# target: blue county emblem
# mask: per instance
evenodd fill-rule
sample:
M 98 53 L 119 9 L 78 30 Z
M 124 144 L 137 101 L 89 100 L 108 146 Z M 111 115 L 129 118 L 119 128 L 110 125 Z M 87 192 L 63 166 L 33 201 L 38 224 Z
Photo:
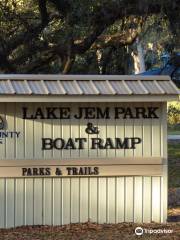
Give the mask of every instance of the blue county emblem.
M 0 144 L 3 144 L 4 143 L 3 139 L 14 138 L 19 138 L 20 134 L 20 132 L 14 131 L 10 131 L 6 130 L 7 126 L 6 123 L 2 117 L 0 115 Z

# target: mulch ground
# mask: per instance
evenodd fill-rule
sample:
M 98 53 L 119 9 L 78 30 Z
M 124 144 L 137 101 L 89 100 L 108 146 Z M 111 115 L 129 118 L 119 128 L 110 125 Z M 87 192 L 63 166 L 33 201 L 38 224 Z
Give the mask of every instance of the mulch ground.
M 172 240 L 180 240 L 180 223 L 175 223 L 159 224 L 155 223 L 145 224 L 123 223 L 117 224 L 97 224 L 88 222 L 81 224 L 73 224 L 62 226 L 53 226 L 55 227 L 47 226 L 37 226 L 19 227 L 11 229 L 0 229 L 0 240 L 62 240 L 108 240 L 113 240 L 140 239 L 153 240 L 157 239 Z M 145 229 L 152 230 L 162 229 L 170 230 L 174 231 L 171 233 L 145 233 L 140 236 L 135 236 L 135 228 L 140 226 Z

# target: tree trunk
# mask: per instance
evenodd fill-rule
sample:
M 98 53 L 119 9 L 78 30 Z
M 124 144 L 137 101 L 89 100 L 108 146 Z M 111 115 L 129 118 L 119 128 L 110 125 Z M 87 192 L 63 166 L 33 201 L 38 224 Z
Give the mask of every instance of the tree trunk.
M 138 58 L 139 64 L 139 72 L 137 73 L 141 73 L 146 71 L 145 67 L 144 54 L 143 50 L 142 45 L 138 38 L 136 39 L 137 45 Z

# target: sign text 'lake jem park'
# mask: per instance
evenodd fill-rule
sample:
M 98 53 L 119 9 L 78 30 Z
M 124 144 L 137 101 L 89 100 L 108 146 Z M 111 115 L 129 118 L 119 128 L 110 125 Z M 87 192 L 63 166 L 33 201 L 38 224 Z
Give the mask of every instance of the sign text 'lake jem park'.
M 117 107 L 113 108 L 110 115 L 110 108 L 108 107 L 102 109 L 98 107 L 82 107 L 78 108 L 78 112 L 73 115 L 69 107 L 64 108 L 60 107 L 47 107 L 44 112 L 41 108 L 37 108 L 34 113 L 29 113 L 27 108 L 23 108 L 23 119 L 73 119 L 71 118 L 78 119 L 88 119 L 86 120 L 97 119 L 141 119 L 139 118 L 148 119 L 159 118 L 156 112 L 158 109 L 158 107 L 148 107 L 147 109 L 142 107 L 137 107 L 133 109 L 129 107 L 125 108 L 121 107 Z M 141 139 L 137 137 L 125 137 L 124 139 L 118 138 L 113 139 L 111 138 L 102 139 L 93 137 L 91 140 L 91 144 L 90 149 L 108 149 L 106 148 L 114 149 L 122 149 L 122 148 L 126 149 L 130 148 L 131 149 L 135 149 L 136 144 L 141 143 Z M 50 138 L 42 138 L 42 149 L 46 150 L 54 148 L 59 149 L 85 149 L 85 143 L 87 143 L 87 138 L 76 138 L 74 139 L 70 138 L 66 140 L 62 138 L 58 138 L 54 139 Z M 88 122 L 85 131 L 88 134 L 99 134 L 100 129 L 92 124 L 93 123 Z

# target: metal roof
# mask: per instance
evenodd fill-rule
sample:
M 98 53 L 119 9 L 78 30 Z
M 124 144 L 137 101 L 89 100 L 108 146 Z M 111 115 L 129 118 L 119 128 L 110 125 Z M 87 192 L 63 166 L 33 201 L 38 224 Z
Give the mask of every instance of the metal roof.
M 67 95 L 106 95 L 168 95 L 177 95 L 180 93 L 178 89 L 168 76 L 142 76 L 138 75 L 134 76 L 128 76 L 124 75 L 120 76 L 116 75 L 15 75 L 11 75 L 0 75 L 0 96 L 5 95 L 46 95 L 54 95 L 58 96 Z

